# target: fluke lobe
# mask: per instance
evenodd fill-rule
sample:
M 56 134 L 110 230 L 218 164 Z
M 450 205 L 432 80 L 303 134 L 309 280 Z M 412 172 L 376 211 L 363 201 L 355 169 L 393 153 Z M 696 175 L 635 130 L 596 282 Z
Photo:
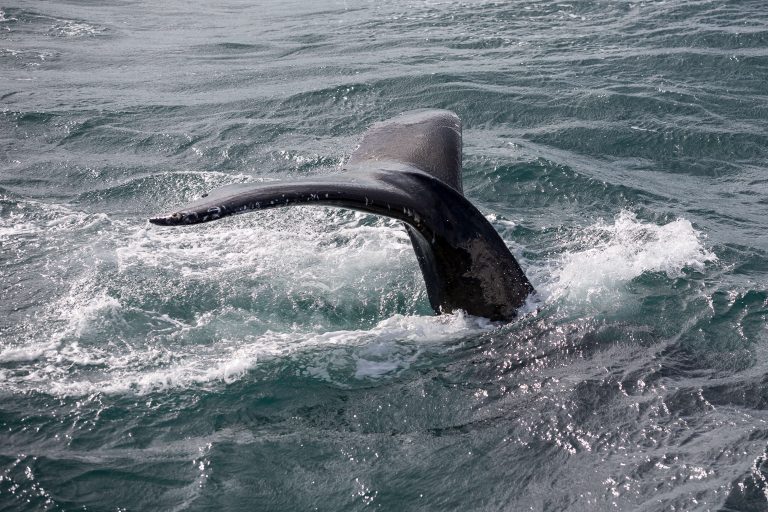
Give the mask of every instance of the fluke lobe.
M 403 222 L 409 235 L 425 280 L 429 300 L 436 313 L 449 312 L 460 309 L 471 315 L 486 317 L 492 320 L 511 320 L 534 289 L 502 239 L 487 220 L 463 195 L 461 176 L 462 148 L 461 121 L 455 113 L 441 110 L 421 110 L 403 114 L 390 120 L 375 124 L 367 131 L 342 172 L 298 181 L 233 185 L 222 187 L 168 215 L 149 219 L 153 224 L 176 225 L 201 223 L 248 211 L 302 204 L 316 204 L 353 209 L 394 218 Z

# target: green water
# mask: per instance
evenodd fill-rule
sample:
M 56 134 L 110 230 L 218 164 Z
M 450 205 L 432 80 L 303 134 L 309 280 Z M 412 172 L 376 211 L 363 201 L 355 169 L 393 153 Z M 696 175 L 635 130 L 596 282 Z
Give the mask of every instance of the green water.
M 0 5 L 0 510 L 627 510 L 768 510 L 768 235 L 768 11 L 762 1 L 397 2 L 390 2 L 48 3 L 19 1 Z M 418 107 L 454 110 L 464 121 L 464 191 L 499 231 L 539 291 L 540 303 L 506 326 L 459 314 L 433 316 L 408 236 L 399 223 L 342 210 L 302 207 L 246 215 L 185 229 L 153 227 L 145 219 L 227 183 L 285 179 L 335 171 L 345 162 L 370 124 Z

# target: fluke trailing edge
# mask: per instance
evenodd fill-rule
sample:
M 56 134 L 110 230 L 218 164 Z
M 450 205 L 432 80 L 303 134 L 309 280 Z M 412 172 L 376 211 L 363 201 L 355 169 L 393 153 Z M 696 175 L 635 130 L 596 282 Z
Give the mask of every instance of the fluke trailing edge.
M 511 320 L 534 289 L 504 242 L 488 221 L 463 195 L 461 176 L 462 145 L 461 122 L 454 113 L 440 110 L 423 110 L 403 114 L 390 120 L 376 124 L 367 131 L 359 147 L 352 155 L 343 172 L 296 181 L 225 186 L 171 214 L 150 219 L 153 224 L 176 225 L 201 223 L 248 211 L 302 204 L 315 204 L 354 209 L 394 218 L 403 222 L 409 235 L 425 280 L 429 301 L 436 312 L 449 312 L 460 309 L 470 314 L 497 320 Z

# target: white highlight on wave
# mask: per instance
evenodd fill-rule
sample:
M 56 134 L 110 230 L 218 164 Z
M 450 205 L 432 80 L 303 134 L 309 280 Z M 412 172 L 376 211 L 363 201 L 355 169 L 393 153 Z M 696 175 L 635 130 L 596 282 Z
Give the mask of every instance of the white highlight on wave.
M 566 296 L 571 300 L 589 300 L 615 294 L 624 284 L 648 272 L 665 273 L 669 278 L 682 277 L 684 268 L 702 271 L 706 264 L 717 260 L 716 255 L 705 248 L 700 239 L 700 235 L 687 219 L 678 219 L 662 226 L 639 221 L 634 213 L 622 210 L 612 224 L 598 223 L 585 229 L 577 243 L 589 248 L 564 252 L 551 281 L 545 287 L 545 294 L 556 298 Z

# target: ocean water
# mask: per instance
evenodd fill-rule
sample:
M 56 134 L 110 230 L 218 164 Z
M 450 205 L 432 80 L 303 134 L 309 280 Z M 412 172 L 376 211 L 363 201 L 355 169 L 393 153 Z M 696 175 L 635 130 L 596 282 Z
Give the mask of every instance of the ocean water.
M 609 0 L 221 2 L 16 2 L 0 3 L 0 510 L 96 511 L 207 510 L 759 511 L 768 508 L 768 10 L 763 0 Z M 506 326 L 459 313 L 434 317 L 408 237 L 399 223 L 344 210 L 302 207 L 256 213 L 183 229 L 152 226 L 146 220 L 222 184 L 287 179 L 339 170 L 371 123 L 417 107 L 454 110 L 464 121 L 464 189 L 512 249 L 539 292 L 539 301 Z

